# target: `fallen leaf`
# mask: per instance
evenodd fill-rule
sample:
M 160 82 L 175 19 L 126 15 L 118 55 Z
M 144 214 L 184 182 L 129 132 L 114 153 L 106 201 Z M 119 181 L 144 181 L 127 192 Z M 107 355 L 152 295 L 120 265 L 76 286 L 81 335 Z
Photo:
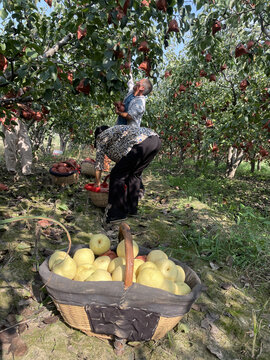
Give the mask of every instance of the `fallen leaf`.
M 217 270 L 221 267 L 220 266 L 212 262 L 209 262 L 209 264 L 212 270 Z
M 11 343 L 14 338 L 18 337 L 18 335 L 15 328 L 9 328 L 11 329 L 1 330 L 2 332 L 0 334 L 0 343 Z
M 230 283 L 222 283 L 220 287 L 225 290 L 227 290 L 232 287 L 232 284 Z
M 48 317 L 43 319 L 43 323 L 47 324 L 51 324 L 57 322 L 59 320 L 58 316 L 50 316 Z
M 45 220 L 40 220 L 37 222 L 39 226 L 40 225 L 42 228 L 45 228 L 53 224 L 52 223 L 52 222 L 49 221 L 44 219 Z
M 13 339 L 10 346 L 8 350 L 8 353 L 12 352 L 13 356 L 23 356 L 27 353 L 28 349 L 27 345 L 25 343 L 20 337 L 17 337 Z

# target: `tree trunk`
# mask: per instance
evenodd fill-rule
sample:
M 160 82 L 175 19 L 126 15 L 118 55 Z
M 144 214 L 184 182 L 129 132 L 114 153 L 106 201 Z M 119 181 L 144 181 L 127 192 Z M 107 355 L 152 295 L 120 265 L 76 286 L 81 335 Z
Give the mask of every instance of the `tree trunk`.
M 261 169 L 261 161 L 262 160 L 258 159 L 257 164 L 257 170 L 260 171 Z
M 242 160 L 244 155 L 244 151 L 241 149 L 239 150 L 231 146 L 229 149 L 227 159 L 227 167 L 225 176 L 230 179 L 234 178 L 236 171 L 240 164 Z
M 250 161 L 251 167 L 251 173 L 254 173 L 255 171 L 255 159 L 251 159 Z
M 46 149 L 46 153 L 49 154 L 51 153 L 52 144 L 53 136 L 50 134 L 48 137 L 48 139 Z
M 60 149 L 63 153 L 63 154 L 65 153 L 68 140 L 68 135 L 64 134 L 59 133 L 61 134 L 59 134 L 60 142 Z

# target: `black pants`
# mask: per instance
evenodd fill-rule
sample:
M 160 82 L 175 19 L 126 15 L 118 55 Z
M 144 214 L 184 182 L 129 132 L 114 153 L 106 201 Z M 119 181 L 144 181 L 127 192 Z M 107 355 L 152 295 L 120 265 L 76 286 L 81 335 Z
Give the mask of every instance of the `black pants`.
M 125 217 L 128 213 L 135 214 L 137 211 L 139 192 L 141 185 L 141 175 L 144 169 L 148 166 L 160 149 L 161 145 L 161 142 L 158 136 L 151 136 L 142 142 L 133 146 L 130 152 L 125 156 L 115 165 L 110 174 L 109 195 L 109 203 L 111 207 L 108 212 L 108 218 L 120 218 Z

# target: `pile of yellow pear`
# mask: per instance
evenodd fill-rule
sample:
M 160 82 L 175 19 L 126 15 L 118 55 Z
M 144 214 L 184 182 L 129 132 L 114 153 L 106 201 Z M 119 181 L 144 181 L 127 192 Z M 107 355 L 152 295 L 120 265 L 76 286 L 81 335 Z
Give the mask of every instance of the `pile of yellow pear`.
M 49 269 L 54 273 L 72 280 L 79 281 L 124 281 L 125 273 L 125 244 L 123 239 L 117 246 L 116 253 L 110 250 L 111 243 L 109 238 L 103 234 L 91 234 L 88 248 L 83 248 L 79 249 L 74 253 L 73 258 L 64 251 L 57 250 L 49 257 Z M 147 256 L 138 256 L 139 250 L 139 245 L 133 240 L 134 269 L 133 272 L 133 282 L 147 286 L 164 290 L 177 295 L 185 295 L 190 293 L 191 289 L 185 282 L 185 272 L 183 268 L 169 259 L 166 253 L 161 250 L 151 250 Z

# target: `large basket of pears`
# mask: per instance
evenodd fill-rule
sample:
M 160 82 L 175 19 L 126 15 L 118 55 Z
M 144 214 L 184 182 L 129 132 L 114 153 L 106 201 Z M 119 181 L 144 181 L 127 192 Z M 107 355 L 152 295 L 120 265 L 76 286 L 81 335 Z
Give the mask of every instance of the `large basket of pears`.
M 151 250 L 138 246 L 132 238 L 129 226 L 125 223 L 121 223 L 119 230 L 119 242 L 117 246 L 111 248 L 109 238 L 103 234 L 95 234 L 90 237 L 89 247 L 81 245 L 71 247 L 70 252 L 56 251 L 40 265 L 39 272 L 48 292 L 64 319 L 69 325 L 82 331 L 88 335 L 114 340 L 115 351 L 121 353 L 125 342 L 144 341 L 160 339 L 177 324 L 188 311 L 201 292 L 201 283 L 199 277 L 191 268 L 175 259 L 169 257 L 161 250 Z

